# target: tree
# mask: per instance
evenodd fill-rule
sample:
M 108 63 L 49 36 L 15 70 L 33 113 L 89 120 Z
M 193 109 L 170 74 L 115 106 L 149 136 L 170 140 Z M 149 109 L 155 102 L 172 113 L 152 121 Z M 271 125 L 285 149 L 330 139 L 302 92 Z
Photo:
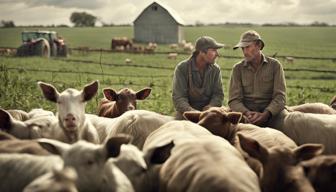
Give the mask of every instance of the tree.
M 2 20 L 1 23 L 2 26 L 6 28 L 15 27 L 15 25 L 13 21 L 8 21 Z
M 96 20 L 97 22 L 97 17 L 92 15 L 85 12 L 73 12 L 70 17 L 70 21 L 75 25 L 75 27 L 94 26 L 95 26 Z

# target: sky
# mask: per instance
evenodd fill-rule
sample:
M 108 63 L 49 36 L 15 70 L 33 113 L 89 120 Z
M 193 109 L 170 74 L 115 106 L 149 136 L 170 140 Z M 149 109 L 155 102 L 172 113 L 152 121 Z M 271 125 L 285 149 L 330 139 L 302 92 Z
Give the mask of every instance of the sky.
M 309 24 L 315 21 L 336 25 L 336 0 L 238 0 L 159 0 L 163 3 L 176 11 L 186 24 L 195 24 L 195 22 L 206 23 L 224 23 L 228 22 L 239 23 L 253 23 L 257 24 L 272 23 L 285 23 L 292 22 L 300 24 Z M 10 21 L 14 21 L 15 25 L 56 25 L 65 24 L 71 26 L 73 25 L 69 20 L 71 13 L 84 11 L 95 16 L 100 20 L 107 24 L 132 24 L 141 11 L 154 1 L 152 0 L 0 0 L 0 20 Z

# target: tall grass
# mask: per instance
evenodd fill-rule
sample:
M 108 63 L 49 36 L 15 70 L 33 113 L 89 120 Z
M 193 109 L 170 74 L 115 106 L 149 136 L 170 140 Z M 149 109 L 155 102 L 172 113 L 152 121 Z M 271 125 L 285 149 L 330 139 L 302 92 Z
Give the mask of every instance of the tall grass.
M 85 54 L 74 51 L 67 59 L 47 59 L 36 57 L 21 58 L 0 56 L 0 107 L 7 109 L 12 108 L 27 110 L 41 107 L 55 112 L 54 104 L 47 101 L 43 98 L 41 92 L 37 86 L 37 81 L 43 81 L 53 84 L 61 91 L 69 87 L 80 89 L 86 84 L 97 79 L 101 82 L 97 97 L 87 103 L 87 112 L 96 114 L 96 108 L 102 95 L 102 88 L 109 87 L 117 90 L 123 87 L 129 87 L 137 91 L 145 87 L 152 87 L 152 93 L 148 99 L 139 102 L 137 107 L 171 115 L 174 111 L 171 98 L 172 74 L 177 63 L 189 56 L 180 54 L 176 60 L 169 60 L 165 54 L 149 54 L 107 53 L 92 52 Z M 287 105 L 295 105 L 307 102 L 320 102 L 329 103 L 331 98 L 335 95 L 336 83 L 335 63 L 331 60 L 295 59 L 294 63 L 288 63 L 280 57 L 279 59 L 285 70 L 287 89 Z M 276 52 L 280 55 L 287 55 L 323 57 L 335 57 L 336 45 L 335 27 L 256 27 L 255 29 L 261 34 L 266 44 L 264 53 L 270 55 Z M 56 30 L 69 42 L 72 47 L 83 46 L 102 48 L 109 48 L 112 37 L 123 36 L 132 37 L 132 27 L 108 27 L 106 28 L 53 28 L 49 30 Z M 185 27 L 186 41 L 194 41 L 199 35 L 211 35 L 218 40 L 232 46 L 239 40 L 240 33 L 250 28 L 241 27 Z M 220 57 L 217 61 L 221 67 L 225 98 L 223 104 L 226 105 L 228 94 L 228 85 L 232 66 L 240 60 L 239 58 Z M 20 37 L 21 27 L 12 29 L 0 29 L 0 46 L 17 47 L 20 43 Z M 226 56 L 241 56 L 241 50 L 221 49 L 220 54 Z M 159 45 L 158 49 L 162 51 L 170 51 L 169 45 Z M 324 70 L 330 72 L 319 72 L 307 71 L 303 69 L 317 69 Z M 133 64 L 125 64 L 125 58 L 131 59 Z M 292 69 L 302 69 L 295 71 Z

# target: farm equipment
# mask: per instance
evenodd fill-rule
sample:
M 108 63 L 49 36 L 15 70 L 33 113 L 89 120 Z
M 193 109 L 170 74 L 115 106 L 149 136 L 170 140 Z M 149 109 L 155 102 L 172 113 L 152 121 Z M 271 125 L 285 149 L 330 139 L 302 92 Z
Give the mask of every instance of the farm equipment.
M 45 57 L 56 56 L 60 56 L 67 57 L 68 54 L 68 50 L 67 46 L 62 38 L 57 35 L 57 32 L 53 31 L 25 31 L 23 32 L 22 33 L 22 44 L 17 50 L 17 56 L 40 56 Z

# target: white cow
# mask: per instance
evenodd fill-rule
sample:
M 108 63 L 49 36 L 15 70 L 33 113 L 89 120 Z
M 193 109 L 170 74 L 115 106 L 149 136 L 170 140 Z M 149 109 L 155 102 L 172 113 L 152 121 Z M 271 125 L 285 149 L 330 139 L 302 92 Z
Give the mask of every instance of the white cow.
M 112 118 L 98 117 L 97 115 L 87 114 L 87 117 L 97 129 L 101 142 L 104 143 L 107 138 L 117 135 L 121 133 L 130 135 L 133 137 L 132 144 L 136 146 L 141 150 L 145 140 L 149 134 L 167 122 L 171 121 L 175 118 L 173 117 L 159 114 L 155 112 L 144 110 L 132 110 L 126 112 L 120 116 L 116 118 Z
M 173 141 L 175 145 L 171 151 L 170 156 L 162 166 L 160 173 L 160 190 L 170 192 L 194 191 L 192 192 L 211 191 L 260 191 L 257 175 L 249 168 L 241 154 L 228 142 L 224 139 L 213 135 L 206 129 L 196 124 L 189 121 L 172 121 L 165 124 L 153 132 L 147 138 L 143 150 L 145 152 L 157 146 L 162 146 L 166 143 Z
M 320 114 L 305 113 L 297 112 L 285 112 L 285 116 L 283 122 L 278 122 L 274 123 L 279 126 L 275 128 L 281 131 L 291 138 L 291 139 L 295 141 L 297 145 L 301 145 L 307 143 L 314 143 L 323 144 L 325 148 L 324 153 L 327 154 L 336 154 L 336 115 Z
M 40 114 L 36 112 L 41 110 L 32 110 L 33 113 L 29 113 L 31 117 L 24 121 L 13 118 L 11 114 L 7 111 L 3 109 L 0 109 L 0 129 L 20 139 L 25 139 L 48 138 L 55 138 L 56 135 L 61 135 L 63 131 L 59 128 L 55 129 L 50 125 L 54 125 L 53 124 L 57 125 L 58 120 L 56 116 L 49 114 L 53 112 L 45 111 Z
M 175 145 L 171 142 L 164 145 L 155 147 L 150 150 L 147 150 L 145 153 L 141 151 L 135 146 L 130 144 L 126 144 L 122 145 L 120 151 L 120 155 L 115 158 L 110 159 L 128 178 L 131 182 L 136 192 L 154 192 L 159 191 L 159 184 L 160 182 L 159 173 L 161 169 L 161 165 L 166 161 L 169 156 L 169 152 L 173 146 Z
M 85 115 L 85 108 L 86 102 L 93 98 L 97 92 L 98 88 L 98 81 L 95 81 L 90 84 L 85 86 L 83 90 L 79 91 L 75 89 L 69 88 L 61 93 L 59 93 L 55 87 L 49 84 L 41 82 L 38 82 L 38 86 L 39 85 L 45 98 L 50 101 L 55 102 L 57 107 L 57 115 L 58 121 L 54 121 L 52 127 L 57 128 L 63 130 L 63 134 L 55 136 L 56 139 L 69 143 L 73 143 L 78 140 L 83 139 L 95 143 L 99 143 L 99 138 L 96 130 L 89 120 L 88 121 Z
M 112 163 L 108 163 L 108 159 L 111 157 L 117 157 L 120 153 L 120 147 L 122 144 L 129 143 L 130 138 L 123 136 L 111 138 L 104 145 L 97 145 L 84 141 L 79 141 L 71 145 L 59 141 L 48 139 L 39 139 L 40 144 L 51 152 L 58 155 L 46 156 L 37 156 L 25 154 L 2 154 L 0 157 L 0 188 L 2 192 L 20 192 L 26 186 L 36 178 L 55 169 L 60 169 L 64 166 L 68 166 L 74 168 L 78 176 L 76 183 L 76 186 L 79 191 L 119 191 L 121 188 L 124 191 L 134 192 L 133 187 L 125 175 Z

